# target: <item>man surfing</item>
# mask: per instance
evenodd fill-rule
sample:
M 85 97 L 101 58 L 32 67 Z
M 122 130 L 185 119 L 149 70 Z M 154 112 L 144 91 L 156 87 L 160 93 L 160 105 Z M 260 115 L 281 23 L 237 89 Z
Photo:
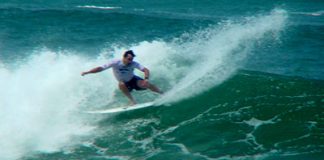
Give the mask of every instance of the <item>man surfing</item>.
M 119 83 L 119 88 L 123 93 L 130 101 L 131 106 L 136 104 L 136 102 L 130 93 L 133 89 L 138 90 L 144 90 L 148 88 L 152 91 L 157 93 L 162 94 L 162 91 L 154 85 L 150 83 L 149 84 L 149 79 L 150 71 L 146 68 L 137 62 L 133 60 L 135 56 L 134 52 L 131 50 L 127 50 L 123 55 L 122 59 L 116 60 L 114 60 L 102 66 L 97 67 L 85 72 L 82 72 L 81 75 L 83 76 L 87 74 L 93 73 L 97 73 L 103 71 L 107 69 L 112 68 L 114 75 L 116 79 Z M 143 79 L 139 77 L 134 74 L 134 70 L 135 68 L 143 72 L 144 72 L 144 76 L 145 78 Z

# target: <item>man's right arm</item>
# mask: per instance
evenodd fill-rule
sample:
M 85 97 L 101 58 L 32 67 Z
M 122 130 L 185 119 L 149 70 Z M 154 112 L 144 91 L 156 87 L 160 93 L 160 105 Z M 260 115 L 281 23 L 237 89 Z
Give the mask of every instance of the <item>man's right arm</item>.
M 81 73 L 82 77 L 83 76 L 87 74 L 100 72 L 104 70 L 105 69 L 101 67 L 98 67 L 94 68 L 88 71 L 84 72 Z
M 85 72 L 82 72 L 81 75 L 83 76 L 90 73 L 95 73 L 100 72 L 107 69 L 112 67 L 117 63 L 119 62 L 115 60 L 116 61 L 112 61 L 108 63 L 101 66 L 97 67 Z

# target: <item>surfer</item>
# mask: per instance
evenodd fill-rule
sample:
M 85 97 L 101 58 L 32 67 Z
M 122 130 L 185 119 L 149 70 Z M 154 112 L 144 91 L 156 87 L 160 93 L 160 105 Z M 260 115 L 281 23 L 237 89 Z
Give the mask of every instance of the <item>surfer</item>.
M 124 52 L 122 59 L 114 60 L 108 63 L 85 72 L 82 72 L 81 75 L 83 76 L 87 74 L 100 72 L 110 68 L 112 68 L 115 77 L 119 83 L 119 88 L 123 93 L 130 101 L 131 105 L 135 105 L 136 103 L 130 92 L 134 89 L 137 90 L 142 90 L 149 89 L 154 92 L 161 94 L 162 94 L 162 91 L 154 85 L 149 82 L 149 77 L 150 73 L 149 69 L 148 69 L 137 62 L 133 60 L 135 56 L 134 52 L 131 50 L 127 50 L 129 51 Z M 135 68 L 140 70 L 140 71 L 144 72 L 144 79 L 134 74 L 134 70 Z

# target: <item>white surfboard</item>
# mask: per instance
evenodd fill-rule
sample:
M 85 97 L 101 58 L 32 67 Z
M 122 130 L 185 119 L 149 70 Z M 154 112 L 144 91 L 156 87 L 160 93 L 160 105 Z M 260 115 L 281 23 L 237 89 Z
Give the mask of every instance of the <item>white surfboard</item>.
M 101 114 L 108 113 L 112 113 L 123 112 L 133 110 L 149 107 L 155 104 L 153 103 L 155 102 L 148 102 L 144 103 L 138 104 L 132 106 L 120 107 L 112 108 L 104 110 L 91 111 L 87 111 L 86 113 Z

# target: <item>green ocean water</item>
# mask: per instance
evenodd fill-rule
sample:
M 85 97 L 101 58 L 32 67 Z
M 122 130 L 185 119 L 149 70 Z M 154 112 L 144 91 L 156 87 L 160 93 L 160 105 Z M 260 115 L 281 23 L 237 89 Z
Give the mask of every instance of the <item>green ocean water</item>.
M 194 98 L 176 103 L 171 106 L 159 106 L 123 113 L 113 116 L 103 115 L 99 123 L 99 128 L 103 135 L 94 139 L 91 143 L 74 148 L 72 153 L 59 152 L 51 154 L 39 154 L 36 159 L 213 159 L 322 159 L 323 129 L 323 85 L 322 81 L 312 81 L 295 77 L 289 77 L 253 72 L 242 71 L 226 82 Z
M 35 1 L 0 1 L 0 159 L 9 160 L 15 159 L 28 160 L 58 159 L 97 160 L 105 159 L 156 160 L 262 159 L 268 160 L 285 159 L 323 159 L 324 141 L 324 62 L 323 29 L 324 4 L 321 0 L 308 1 L 296 0 L 275 2 L 250 0 L 244 1 L 197 1 L 191 0 L 169 1 L 93 0 L 76 1 Z M 114 114 L 88 114 L 83 111 L 104 109 L 128 103 L 126 99 L 119 90 L 111 71 L 82 77 L 81 72 L 106 63 L 110 60 L 120 58 L 122 53 L 129 49 L 135 50 L 136 60 L 151 70 L 150 81 L 166 92 L 162 97 L 148 91 L 132 92 L 138 103 L 159 99 L 158 105 L 143 109 Z

